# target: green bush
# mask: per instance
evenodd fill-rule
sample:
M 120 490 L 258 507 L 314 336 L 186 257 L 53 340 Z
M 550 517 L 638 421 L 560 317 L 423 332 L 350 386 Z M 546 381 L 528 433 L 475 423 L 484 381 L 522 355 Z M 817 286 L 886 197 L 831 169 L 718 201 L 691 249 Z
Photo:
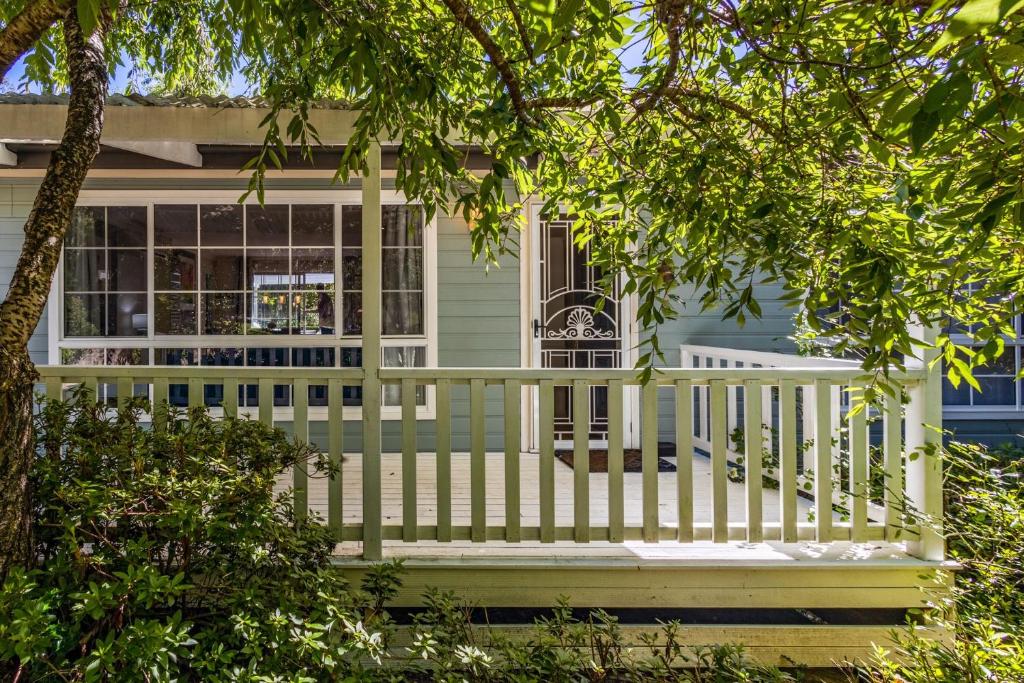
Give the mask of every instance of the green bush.
M 950 558 L 962 564 L 951 596 L 939 607 L 937 623 L 950 630 L 953 639 L 947 644 L 909 634 L 900 638 L 899 646 L 889 653 L 881 653 L 875 669 L 868 673 L 874 680 L 888 682 L 956 683 L 977 681 L 1024 682 L 1024 475 L 1024 450 L 1010 446 L 988 449 L 979 446 L 955 443 L 949 446 L 946 456 L 946 511 L 944 525 Z
M 794 678 L 776 669 L 749 666 L 739 647 L 689 649 L 672 622 L 631 652 L 614 617 L 599 611 L 579 621 L 564 603 L 518 638 L 503 637 L 500 631 L 472 626 L 469 609 L 450 594 L 427 593 L 405 648 L 394 645 L 395 626 L 384 606 L 398 589 L 400 564 L 376 565 L 358 590 L 346 584 L 329 563 L 334 544 L 326 528 L 316 520 L 297 521 L 288 496 L 274 497 L 275 477 L 296 464 L 324 473 L 326 465 L 318 453 L 259 423 L 245 420 L 213 420 L 201 409 L 157 432 L 140 419 L 149 406 L 140 401 L 114 414 L 79 395 L 69 403 L 45 403 L 37 420 L 38 456 L 32 475 L 36 506 L 35 567 L 11 573 L 0 589 L 0 680 L 37 681 L 407 681 L 607 681 L 783 682 Z
M 0 592 L 0 661 L 23 680 L 149 680 L 188 679 L 213 681 L 297 679 L 305 672 L 327 673 L 353 669 L 353 662 L 382 655 L 383 635 L 357 617 L 372 598 L 350 590 L 328 563 L 334 545 L 324 525 L 296 522 L 287 498 L 273 496 L 274 475 L 296 463 L 322 468 L 318 454 L 259 423 L 242 420 L 212 420 L 200 409 L 163 431 L 153 431 L 139 420 L 146 406 L 139 402 L 113 416 L 89 400 L 66 403 L 48 402 L 37 419 L 39 456 L 33 471 L 37 566 L 11 574 Z

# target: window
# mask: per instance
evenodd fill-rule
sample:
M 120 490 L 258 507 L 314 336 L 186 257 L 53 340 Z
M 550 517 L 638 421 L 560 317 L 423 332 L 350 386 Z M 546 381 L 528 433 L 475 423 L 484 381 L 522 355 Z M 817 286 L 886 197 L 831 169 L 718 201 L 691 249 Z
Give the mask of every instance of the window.
M 973 374 L 981 389 L 980 392 L 962 380 L 957 388 L 945 376 L 943 383 L 943 404 L 946 409 L 979 411 L 979 413 L 999 411 L 1024 409 L 1024 390 L 1016 377 L 1022 367 L 1024 348 L 1021 337 L 1024 332 L 1022 317 L 1017 316 L 1013 323 L 1017 338 L 1005 338 L 1005 352 L 987 366 L 976 368 Z M 949 331 L 952 338 L 959 344 L 970 345 L 970 327 L 962 324 L 954 324 Z
M 140 207 L 86 207 L 76 209 L 65 244 L 63 282 L 65 294 L 64 305 L 64 333 L 65 337 L 142 336 L 147 332 L 146 259 L 146 210 Z
M 65 248 L 58 292 L 61 302 L 54 354 L 65 364 L 118 364 L 349 367 L 361 365 L 362 208 L 356 204 L 337 204 L 338 191 L 306 201 L 238 205 L 236 195 L 185 192 L 127 206 L 123 196 L 109 202 L 83 192 L 84 206 L 77 207 Z M 396 201 L 382 205 L 382 361 L 385 366 L 425 366 L 436 357 L 433 316 L 435 302 L 428 292 L 436 278 L 428 271 L 430 236 L 421 207 L 403 204 Z M 327 406 L 326 386 L 310 386 L 309 406 Z M 258 405 L 257 388 L 239 387 L 239 406 Z M 172 385 L 170 395 L 173 404 L 188 405 L 188 385 Z M 358 387 L 345 387 L 344 404 L 357 409 L 363 399 Z M 274 395 L 275 407 L 291 406 L 290 387 L 277 386 Z M 223 400 L 221 387 L 204 388 L 204 403 L 215 406 Z M 384 390 L 384 406 L 399 406 L 397 386 Z M 427 392 L 421 387 L 416 401 L 426 407 Z

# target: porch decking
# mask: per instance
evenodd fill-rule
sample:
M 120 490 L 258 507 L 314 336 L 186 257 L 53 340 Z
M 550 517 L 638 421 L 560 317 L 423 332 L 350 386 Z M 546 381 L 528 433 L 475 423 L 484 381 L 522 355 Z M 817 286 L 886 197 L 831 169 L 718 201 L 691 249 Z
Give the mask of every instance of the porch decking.
M 472 486 L 471 457 L 469 453 L 452 453 L 451 458 L 451 523 L 453 527 L 469 527 L 472 523 Z M 381 456 L 382 518 L 385 526 L 401 524 L 403 519 L 403 463 L 401 453 L 386 453 Z M 434 453 L 418 453 L 416 459 L 417 499 L 417 520 L 419 525 L 432 526 L 438 523 L 437 461 Z M 526 451 L 520 455 L 520 523 L 523 528 L 540 527 L 540 456 Z M 363 518 L 362 455 L 346 453 L 343 459 L 341 475 L 343 510 L 342 517 L 344 524 L 358 524 Z M 494 528 L 505 524 L 505 457 L 503 453 L 487 453 L 486 458 L 486 526 Z M 695 525 L 710 525 L 713 519 L 711 460 L 696 454 L 693 459 L 693 512 Z M 574 470 L 557 458 L 554 462 L 555 526 L 566 528 L 574 525 Z M 678 526 L 677 472 L 658 472 L 658 508 L 659 526 L 668 529 Z M 624 472 L 623 477 L 624 523 L 626 527 L 640 527 L 643 522 L 643 482 L 641 472 Z M 609 526 L 609 474 L 592 471 L 589 475 L 590 491 L 589 519 L 592 526 Z M 328 514 L 328 488 L 332 483 L 325 474 L 310 473 L 307 485 L 308 510 L 324 520 Z M 743 483 L 729 481 L 728 486 L 728 520 L 745 529 L 747 516 Z M 762 518 L 768 523 L 780 520 L 780 500 L 777 490 L 765 489 L 763 495 Z M 813 505 L 810 500 L 797 498 L 798 520 L 806 522 Z M 282 492 L 292 486 L 291 476 L 285 476 L 278 484 Z M 357 544 L 342 543 L 339 552 L 345 553 Z M 494 541 L 488 540 L 488 553 L 494 550 Z M 505 544 L 514 549 L 522 544 Z M 664 458 L 674 465 L 676 458 Z M 612 552 L 616 545 L 606 544 Z

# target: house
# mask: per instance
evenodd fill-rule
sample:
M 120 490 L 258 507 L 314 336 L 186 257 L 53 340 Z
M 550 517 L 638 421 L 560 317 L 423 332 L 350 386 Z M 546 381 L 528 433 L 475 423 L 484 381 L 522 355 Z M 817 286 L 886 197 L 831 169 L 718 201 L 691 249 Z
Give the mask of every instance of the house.
M 906 410 L 894 399 L 870 415 L 844 411 L 844 389 L 865 381 L 854 362 L 798 357 L 790 345 L 791 316 L 764 291 L 765 317 L 742 328 L 693 309 L 660 332 L 668 364 L 642 387 L 632 368 L 641 336 L 631 299 L 610 291 L 602 308 L 587 256 L 573 248 L 566 216 L 543 216 L 531 205 L 519 255 L 487 270 L 470 257 L 470 227 L 458 216 L 431 219 L 394 190 L 395 159 L 386 143 L 370 151 L 368 175 L 341 186 L 331 181 L 354 116 L 350 110 L 326 107 L 310 112 L 324 144 L 313 157 L 268 174 L 266 204 L 237 203 L 248 177 L 238 171 L 262 140 L 260 103 L 239 98 L 203 100 L 113 97 L 106 111 L 103 147 L 83 190 L 44 321 L 30 347 L 51 397 L 82 383 L 113 406 L 135 394 L 266 421 L 322 446 L 341 470 L 333 479 L 297 467 L 288 480 L 300 514 L 319 513 L 337 534 L 338 569 L 356 578 L 381 557 L 406 557 L 406 585 L 395 604 L 413 606 L 425 586 L 448 588 L 488 608 L 548 608 L 562 594 L 575 606 L 629 609 L 638 620 L 680 616 L 693 643 L 743 641 L 756 658 L 818 665 L 863 655 L 912 609 L 924 607 L 949 585 L 940 530 L 911 513 L 941 517 L 942 493 L 935 426 L 943 424 L 941 376 L 921 363 L 894 377 L 906 387 Z M 59 97 L 0 96 L 0 259 L 0 282 L 9 277 L 21 246 L 21 229 L 66 114 Z M 949 390 L 960 402 L 945 418 L 970 432 L 982 399 Z M 1002 418 L 1009 425 L 1021 400 L 1015 395 Z M 168 415 L 157 409 L 153 425 L 160 429 Z

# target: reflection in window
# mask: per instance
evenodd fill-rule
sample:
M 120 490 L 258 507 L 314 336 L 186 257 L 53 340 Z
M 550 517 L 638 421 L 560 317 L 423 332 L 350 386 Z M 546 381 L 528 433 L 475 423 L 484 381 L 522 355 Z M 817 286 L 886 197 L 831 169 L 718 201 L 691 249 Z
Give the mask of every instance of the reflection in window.
M 120 337 L 145 336 L 148 332 L 147 299 L 146 207 L 77 207 L 74 211 L 64 250 L 63 285 L 65 294 L 64 305 L 64 337 Z

